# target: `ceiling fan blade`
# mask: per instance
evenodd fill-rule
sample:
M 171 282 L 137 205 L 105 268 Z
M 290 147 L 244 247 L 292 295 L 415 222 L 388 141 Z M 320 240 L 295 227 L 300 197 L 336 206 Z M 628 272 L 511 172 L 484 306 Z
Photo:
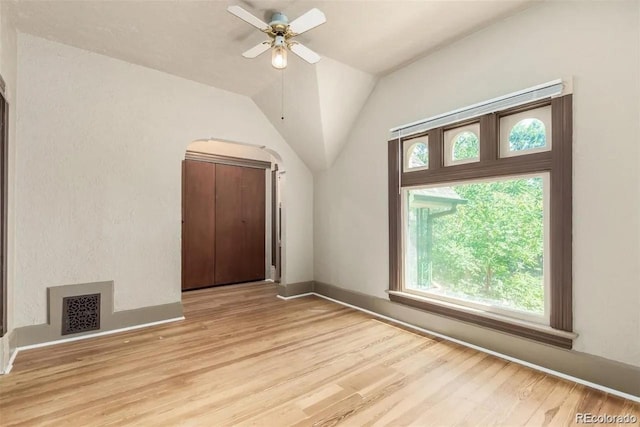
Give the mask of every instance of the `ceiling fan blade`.
M 241 7 L 236 5 L 228 6 L 227 10 L 231 13 L 237 17 L 259 29 L 262 31 L 268 31 L 270 28 L 270 26 Z
M 296 35 L 301 34 L 318 26 L 326 22 L 326 18 L 325 14 L 318 9 L 314 8 L 304 14 L 293 21 L 289 24 L 289 28 L 290 32 Z
M 243 57 L 248 58 L 254 58 L 265 52 L 271 48 L 271 41 L 265 41 L 261 43 L 246 51 L 242 54 Z
M 295 42 L 290 44 L 290 50 L 301 58 L 310 63 L 313 64 L 317 63 L 321 58 L 318 54 L 310 49 L 299 43 Z

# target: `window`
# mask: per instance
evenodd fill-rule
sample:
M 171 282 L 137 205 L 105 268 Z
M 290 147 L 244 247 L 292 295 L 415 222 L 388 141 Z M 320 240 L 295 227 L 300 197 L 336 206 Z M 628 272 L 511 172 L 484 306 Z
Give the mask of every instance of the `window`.
M 479 123 L 452 129 L 444 131 L 445 149 L 445 156 L 444 161 L 446 166 L 475 162 L 479 161 L 480 152 Z
M 408 147 L 405 152 L 404 156 L 405 160 L 404 165 L 404 170 L 414 170 L 427 169 L 429 164 L 428 137 L 423 137 L 417 139 L 404 141 L 404 146 Z
M 547 106 L 539 108 L 504 116 L 500 118 L 500 157 L 507 157 L 528 154 L 534 152 L 549 151 L 551 148 L 551 107 Z
M 478 123 L 430 129 L 425 135 L 432 158 L 428 169 L 418 170 L 405 169 L 399 176 L 391 174 L 404 160 L 398 157 L 408 154 L 391 148 L 403 142 L 401 138 L 390 141 L 389 173 L 390 257 L 390 299 L 428 311 L 567 348 L 572 346 L 571 335 L 566 333 L 572 331 L 571 293 L 571 94 L 481 116 Z
M 466 131 L 457 134 L 453 141 L 452 158 L 453 162 L 459 162 L 465 160 L 477 160 L 479 156 L 479 140 L 476 134 L 472 132 Z
M 545 235 L 548 231 L 549 214 L 548 210 L 549 184 L 548 173 L 475 181 L 467 181 L 443 185 L 404 189 L 404 230 L 405 234 L 404 279 L 405 290 L 449 302 L 463 301 L 470 307 L 508 316 L 514 316 L 538 323 L 548 323 L 548 309 L 545 305 L 545 295 L 548 291 L 548 272 L 545 266 Z

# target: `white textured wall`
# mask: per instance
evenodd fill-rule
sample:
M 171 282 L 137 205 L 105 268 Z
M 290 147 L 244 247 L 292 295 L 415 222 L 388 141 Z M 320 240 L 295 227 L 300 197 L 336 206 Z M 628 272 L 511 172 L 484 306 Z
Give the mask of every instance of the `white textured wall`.
M 320 113 L 326 161 L 326 167 L 330 167 L 340 151 L 344 146 L 350 131 L 368 97 L 375 86 L 375 78 L 371 75 L 325 56 L 315 67 L 319 99 Z
M 180 301 L 181 161 L 189 144 L 196 139 L 213 138 L 267 146 L 281 155 L 288 178 L 286 192 L 296 196 L 287 197 L 286 213 L 285 248 L 287 260 L 284 278 L 287 282 L 309 281 L 313 275 L 312 209 L 313 201 L 313 178 L 308 169 L 288 146 L 251 99 L 156 71 L 20 33 L 18 43 L 19 90 L 17 149 L 15 326 L 45 323 L 46 287 L 105 280 L 115 281 L 115 310 L 122 310 Z
M 356 123 L 346 147 L 330 170 L 316 175 L 315 210 L 315 279 L 386 299 L 388 284 L 387 142 L 390 128 L 558 78 L 574 78 L 574 310 L 575 330 L 579 335 L 573 347 L 577 350 L 640 366 L 640 222 L 640 180 L 638 162 L 640 151 L 640 62 L 639 10 L 637 1 L 621 2 L 546 2 L 491 26 L 381 79 Z

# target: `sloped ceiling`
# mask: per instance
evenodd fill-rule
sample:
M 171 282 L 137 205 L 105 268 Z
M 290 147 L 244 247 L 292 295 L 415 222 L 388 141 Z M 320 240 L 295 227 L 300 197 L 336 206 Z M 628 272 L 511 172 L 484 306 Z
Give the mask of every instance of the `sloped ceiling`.
M 338 155 L 359 112 L 376 83 L 373 76 L 326 57 L 314 66 L 302 63 L 285 70 L 284 77 L 280 82 L 268 86 L 261 92 L 255 95 L 253 99 L 285 139 L 312 170 L 320 170 L 328 168 Z
M 329 0 L 147 1 L 134 0 L 128 1 L 43 1 L 21 0 L 12 4 L 18 30 L 31 34 L 162 71 L 251 97 L 312 170 L 328 168 L 339 153 L 358 114 L 379 77 L 501 18 L 514 13 L 531 4 L 531 0 L 491 1 L 443 1 Z M 244 59 L 240 53 L 265 39 L 263 34 L 225 11 L 229 4 L 238 4 L 268 22 L 272 12 L 278 10 L 293 19 L 315 6 L 327 15 L 327 23 L 297 38 L 324 58 L 313 67 L 292 55 L 284 75 L 284 99 L 282 85 L 282 73 L 272 68 L 268 53 L 253 60 Z M 285 120 L 281 119 L 283 98 Z

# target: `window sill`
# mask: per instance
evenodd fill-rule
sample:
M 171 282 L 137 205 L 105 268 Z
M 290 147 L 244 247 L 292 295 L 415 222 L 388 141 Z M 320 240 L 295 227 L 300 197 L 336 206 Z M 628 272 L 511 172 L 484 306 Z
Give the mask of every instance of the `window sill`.
M 571 349 L 573 340 L 577 337 L 576 333 L 554 329 L 548 326 L 532 323 L 478 310 L 404 292 L 388 290 L 390 300 L 436 314 L 445 316 L 511 334 L 567 349 Z

